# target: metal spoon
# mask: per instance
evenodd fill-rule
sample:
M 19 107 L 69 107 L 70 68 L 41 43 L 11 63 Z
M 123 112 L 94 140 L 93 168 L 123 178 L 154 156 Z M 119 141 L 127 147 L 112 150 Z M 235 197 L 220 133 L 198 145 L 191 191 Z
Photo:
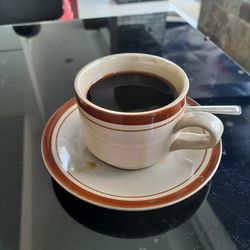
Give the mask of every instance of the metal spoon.
M 219 105 L 217 106 L 186 106 L 185 109 L 187 111 L 202 111 L 211 113 L 216 114 L 233 115 L 241 115 L 241 107 L 237 105 Z

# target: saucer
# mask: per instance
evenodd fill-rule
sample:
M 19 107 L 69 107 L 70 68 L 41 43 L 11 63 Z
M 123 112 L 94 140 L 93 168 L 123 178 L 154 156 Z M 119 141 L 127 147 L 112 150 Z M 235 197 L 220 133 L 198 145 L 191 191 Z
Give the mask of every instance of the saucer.
M 48 170 L 53 178 L 64 188 L 76 197 L 93 204 L 111 209 L 132 211 L 149 210 L 171 205 L 181 201 L 191 196 L 203 187 L 212 177 L 215 173 L 220 162 L 222 149 L 221 142 L 212 148 L 205 150 L 179 150 L 171 153 L 153 166 L 142 170 L 124 170 L 113 167 L 103 162 L 90 153 L 86 147 L 84 141 L 84 133 L 77 108 L 75 97 L 60 107 L 53 115 L 48 122 L 43 133 L 41 146 L 43 159 Z M 192 99 L 188 98 L 188 105 L 197 105 Z M 188 128 L 189 132 L 193 128 Z

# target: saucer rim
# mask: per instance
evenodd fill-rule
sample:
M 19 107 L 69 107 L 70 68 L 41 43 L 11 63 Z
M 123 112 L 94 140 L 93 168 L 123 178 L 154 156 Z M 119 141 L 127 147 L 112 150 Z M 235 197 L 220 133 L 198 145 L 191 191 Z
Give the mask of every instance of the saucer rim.
M 167 194 L 166 196 L 145 200 L 121 200 L 105 197 L 84 189 L 73 182 L 61 171 L 54 158 L 52 151 L 52 137 L 54 129 L 62 116 L 66 112 L 75 104 L 77 99 L 73 98 L 69 100 L 56 110 L 47 123 L 44 129 L 42 136 L 41 145 L 42 157 L 46 167 L 52 177 L 65 189 L 73 195 L 84 201 L 103 207 L 116 210 L 135 211 L 139 211 L 150 210 L 168 206 L 179 202 L 191 196 L 202 188 L 206 184 L 209 182 L 215 173 L 219 165 L 222 154 L 222 144 L 221 139 L 218 144 L 213 147 L 209 160 L 202 173 L 188 185 L 177 191 L 171 194 Z M 193 106 L 199 104 L 189 97 L 187 97 L 187 103 Z

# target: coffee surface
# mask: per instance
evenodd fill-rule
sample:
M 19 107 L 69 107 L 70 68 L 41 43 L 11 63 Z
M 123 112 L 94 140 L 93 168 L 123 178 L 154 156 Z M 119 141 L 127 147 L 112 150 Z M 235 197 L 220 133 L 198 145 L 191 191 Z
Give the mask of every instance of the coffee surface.
M 93 103 L 103 108 L 115 111 L 124 112 L 142 112 L 157 109 L 169 104 L 175 100 L 176 96 L 176 92 L 170 83 L 153 75 L 147 73 L 141 72 L 126 72 L 120 73 L 111 74 L 100 79 L 93 84 L 90 88 L 87 93 L 87 99 Z

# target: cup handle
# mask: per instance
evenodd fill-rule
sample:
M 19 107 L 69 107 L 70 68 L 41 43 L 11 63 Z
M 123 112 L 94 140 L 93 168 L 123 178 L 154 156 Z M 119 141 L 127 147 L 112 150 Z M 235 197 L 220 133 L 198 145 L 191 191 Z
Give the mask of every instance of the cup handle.
M 206 112 L 191 111 L 185 113 L 175 126 L 174 129 L 174 134 L 173 141 L 169 150 L 173 151 L 183 149 L 206 149 L 215 146 L 220 139 L 222 135 L 224 128 L 223 124 L 219 118 L 211 114 Z M 198 127 L 203 129 L 207 132 L 205 133 L 181 132 L 181 130 L 188 127 Z

